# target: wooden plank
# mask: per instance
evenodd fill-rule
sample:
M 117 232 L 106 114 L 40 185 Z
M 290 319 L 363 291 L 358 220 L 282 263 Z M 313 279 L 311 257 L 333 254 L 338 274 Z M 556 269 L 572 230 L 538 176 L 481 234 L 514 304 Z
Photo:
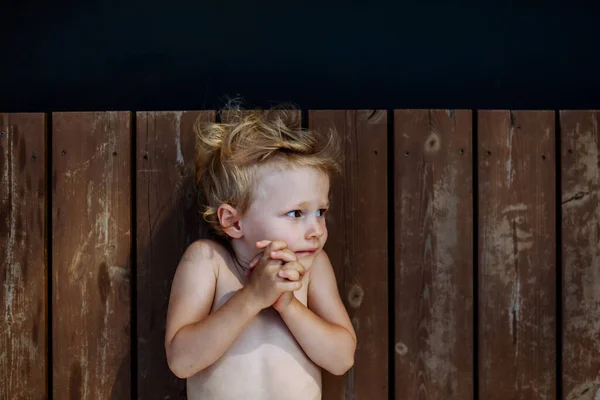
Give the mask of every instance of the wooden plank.
M 561 190 L 562 206 L 562 263 L 563 285 L 562 295 L 563 307 L 563 350 L 562 378 L 564 399 L 593 400 L 600 399 L 600 199 L 600 111 L 560 111 L 561 136 L 562 186 Z
M 394 118 L 395 222 L 395 316 L 395 393 L 397 399 L 473 399 L 473 252 L 472 133 L 471 111 L 465 110 L 396 110 Z
M 176 399 L 185 398 L 185 381 L 179 379 L 169 370 L 164 349 L 166 318 L 170 289 L 175 270 L 184 251 L 191 242 L 200 238 L 199 228 L 201 224 L 194 182 L 195 166 L 195 136 L 192 125 L 199 118 L 206 121 L 214 121 L 214 111 L 181 111 L 176 112 L 141 112 L 136 114 L 137 126 L 136 173 L 137 185 L 136 203 L 137 207 L 137 354 L 138 370 L 137 383 L 139 399 L 171 398 Z
M 387 112 L 380 110 L 343 111 L 309 111 L 309 128 L 320 131 L 335 128 L 341 137 L 345 158 L 343 177 L 331 181 L 331 205 L 327 219 L 329 235 L 325 248 L 333 264 L 342 298 L 350 316 L 358 337 L 358 343 L 354 367 L 342 378 L 323 372 L 323 399 L 388 399 L 388 281 L 387 152 Z
M 45 114 L 0 114 L 0 287 L 2 291 L 0 298 L 0 374 L 0 399 L 35 398 L 47 398 L 47 247 L 46 214 L 46 121 Z
M 555 126 L 554 112 L 548 111 L 481 111 L 478 120 L 479 134 L 478 157 L 479 179 L 479 332 L 480 398 L 485 399 L 552 399 L 556 398 L 556 287 Z
M 235 122 L 236 120 L 249 114 L 258 114 L 269 119 L 277 118 L 279 116 L 283 116 L 287 118 L 286 123 L 295 126 L 300 127 L 302 122 L 302 118 L 300 110 L 291 110 L 272 108 L 274 109 L 262 110 L 245 110 L 241 109 L 225 110 L 221 111 L 220 116 L 222 122 L 227 123 Z
M 52 259 L 53 293 L 53 389 L 55 398 L 105 399 L 112 398 L 128 398 L 130 394 L 130 327 L 131 187 L 131 137 L 130 126 L 131 116 L 129 112 L 87 112 L 83 113 L 53 113 L 52 165 L 53 173 L 52 227 L 53 247 Z

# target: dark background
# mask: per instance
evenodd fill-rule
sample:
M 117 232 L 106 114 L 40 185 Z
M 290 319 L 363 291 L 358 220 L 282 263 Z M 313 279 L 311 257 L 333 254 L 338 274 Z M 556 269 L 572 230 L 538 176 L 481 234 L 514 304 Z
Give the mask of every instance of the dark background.
M 3 2 L 0 11 L 0 111 L 159 110 L 218 108 L 229 97 L 241 95 L 250 107 L 267 107 L 279 102 L 291 102 L 302 108 L 499 108 L 530 109 L 600 108 L 600 2 L 498 1 L 408 1 L 363 3 L 341 2 L 316 3 L 289 1 L 261 3 L 233 1 L 192 2 L 156 1 L 37 3 L 26 1 Z

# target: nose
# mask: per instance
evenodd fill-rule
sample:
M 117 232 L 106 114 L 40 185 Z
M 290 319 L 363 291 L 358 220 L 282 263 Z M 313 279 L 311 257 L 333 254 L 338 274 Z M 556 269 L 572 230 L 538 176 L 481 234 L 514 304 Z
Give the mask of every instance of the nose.
M 306 233 L 306 237 L 309 238 L 320 238 L 324 233 L 324 224 L 325 224 L 324 220 L 319 220 L 316 218 L 309 218 L 307 224 L 306 229 L 307 229 Z

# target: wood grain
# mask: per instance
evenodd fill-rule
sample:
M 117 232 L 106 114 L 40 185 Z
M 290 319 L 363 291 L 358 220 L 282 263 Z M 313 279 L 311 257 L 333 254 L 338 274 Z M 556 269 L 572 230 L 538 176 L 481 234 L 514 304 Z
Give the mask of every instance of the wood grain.
M 556 395 L 556 199 L 555 120 L 553 111 L 482 111 L 478 113 L 479 223 L 479 335 L 480 397 L 484 399 L 554 399 Z
M 187 246 L 200 237 L 201 220 L 197 202 L 197 195 L 194 183 L 195 159 L 195 135 L 192 127 L 196 120 L 214 121 L 215 116 L 213 111 L 174 111 L 170 112 L 141 112 L 136 115 L 137 124 L 136 175 L 137 183 L 136 208 L 137 228 L 137 337 L 138 371 L 137 382 L 139 399 L 171 398 L 176 399 L 185 398 L 185 381 L 177 378 L 168 368 L 164 346 L 167 308 L 172 280 L 177 266 Z
M 87 112 L 83 113 L 53 113 L 52 168 L 52 229 L 53 251 L 52 255 L 53 329 L 53 382 L 54 398 L 102 399 L 122 399 L 130 397 L 130 317 L 131 233 L 131 114 L 127 112 Z
M 562 213 L 562 270 L 563 282 L 562 299 L 563 303 L 562 330 L 563 334 L 562 365 L 563 374 L 562 378 L 564 398 L 570 400 L 595 400 L 600 398 L 600 111 L 560 111 L 562 183 L 561 193 Z
M 473 399 L 473 251 L 472 132 L 471 112 L 464 110 L 396 110 L 394 119 L 395 245 L 395 308 L 395 393 L 397 399 Z
M 323 400 L 344 399 L 388 399 L 388 261 L 387 124 L 387 112 L 380 110 L 343 111 L 309 111 L 308 128 L 319 131 L 334 128 L 341 137 L 345 160 L 343 176 L 332 181 L 331 188 L 331 204 L 327 219 L 329 234 L 325 249 L 333 264 L 341 296 L 348 311 L 358 337 L 358 342 L 354 366 L 345 376 L 339 377 L 323 372 Z
M 0 291 L 0 389 L 0 399 L 35 398 L 47 398 L 47 242 L 46 219 L 46 116 L 42 114 L 0 114 Z

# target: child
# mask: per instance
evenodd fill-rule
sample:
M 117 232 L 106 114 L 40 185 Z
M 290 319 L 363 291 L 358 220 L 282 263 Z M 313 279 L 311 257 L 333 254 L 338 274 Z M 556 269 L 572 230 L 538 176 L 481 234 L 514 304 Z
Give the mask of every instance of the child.
M 203 197 L 204 217 L 218 236 L 215 240 L 198 240 L 187 248 L 177 268 L 172 285 L 167 318 L 165 345 L 169 365 L 174 374 L 187 380 L 188 399 L 250 400 L 321 399 L 321 368 L 340 376 L 353 365 L 357 338 L 339 295 L 332 266 L 323 248 L 328 236 L 324 215 L 328 208 L 330 176 L 339 170 L 340 147 L 335 133 L 320 134 L 303 130 L 293 118 L 294 113 L 279 111 L 275 116 L 265 113 L 249 113 L 232 123 L 197 125 L 197 182 Z

